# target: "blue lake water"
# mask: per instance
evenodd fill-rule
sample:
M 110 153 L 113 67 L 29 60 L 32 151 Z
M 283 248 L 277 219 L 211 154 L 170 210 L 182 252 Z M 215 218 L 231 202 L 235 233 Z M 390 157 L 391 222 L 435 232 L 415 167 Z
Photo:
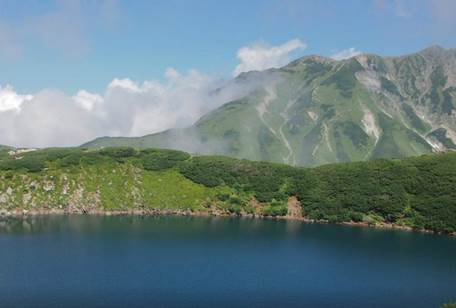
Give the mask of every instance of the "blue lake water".
M 198 307 L 274 307 L 292 306 L 315 307 L 438 307 L 443 303 L 456 299 L 456 238 L 427 234 L 330 225 L 315 225 L 296 222 L 226 218 L 151 217 L 107 217 L 62 216 L 58 217 L 37 217 L 26 220 L 0 220 L 0 307 Z

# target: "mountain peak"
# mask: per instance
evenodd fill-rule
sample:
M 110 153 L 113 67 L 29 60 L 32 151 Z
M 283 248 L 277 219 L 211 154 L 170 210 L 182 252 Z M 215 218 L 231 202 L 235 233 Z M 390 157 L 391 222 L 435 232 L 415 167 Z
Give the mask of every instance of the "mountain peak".
M 426 52 L 437 52 L 444 51 L 445 49 L 445 48 L 437 44 L 434 44 L 429 47 L 424 49 L 423 51 Z
M 323 62 L 334 61 L 334 60 L 328 57 L 323 56 L 319 55 L 309 55 L 298 58 L 290 63 L 290 64 L 297 63 L 301 63 L 307 61 Z
M 283 69 L 288 69 L 295 70 L 302 66 L 310 62 L 323 63 L 333 62 L 336 61 L 330 58 L 318 55 L 308 55 L 299 58 L 291 62 L 282 68 Z
M 413 54 L 396 57 L 384 57 L 373 54 L 364 54 L 348 59 L 338 61 L 325 57 L 313 55 L 302 57 L 279 69 L 269 69 L 265 71 L 252 71 L 241 74 L 232 82 L 245 93 L 200 118 L 194 125 L 177 133 L 166 132 L 135 139 L 112 139 L 85 145 L 94 147 L 128 145 L 138 147 L 167 147 L 199 153 L 223 155 L 256 160 L 266 160 L 294 165 L 313 166 L 327 163 L 356 161 L 381 158 L 396 158 L 447 150 L 456 150 L 456 126 L 453 115 L 456 111 L 456 49 L 445 49 L 439 46 L 433 46 Z
M 439 45 L 433 45 L 427 48 L 426 48 L 419 52 L 419 54 L 423 55 L 424 57 L 433 58 L 439 58 L 443 56 L 446 52 L 447 50 Z

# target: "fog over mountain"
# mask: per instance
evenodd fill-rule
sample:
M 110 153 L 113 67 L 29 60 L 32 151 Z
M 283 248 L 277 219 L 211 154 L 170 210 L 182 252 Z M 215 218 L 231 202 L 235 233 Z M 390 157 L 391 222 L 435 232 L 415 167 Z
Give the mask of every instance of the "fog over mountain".
M 33 94 L 17 93 L 11 85 L 0 86 L 0 144 L 5 144 L 23 147 L 74 146 L 100 136 L 139 136 L 172 128 L 186 127 L 198 120 L 201 116 L 225 103 L 242 97 L 249 93 L 263 77 L 245 82 L 235 82 L 228 78 L 222 78 L 202 73 L 196 70 L 192 70 L 182 73 L 173 68 L 167 68 L 163 80 L 134 81 L 129 78 L 115 79 L 106 87 L 105 93 L 92 93 L 83 89 L 72 95 L 53 89 L 45 89 Z M 306 47 L 298 38 L 277 46 L 271 46 L 260 42 L 240 48 L 237 55 L 239 63 L 233 70 L 234 75 L 256 69 L 265 69 L 282 66 L 288 62 L 292 53 Z
M 139 147 L 167 147 L 208 154 L 220 154 L 257 160 L 266 160 L 297 165 L 318 165 L 326 163 L 365 160 L 377 158 L 395 158 L 456 149 L 456 50 L 433 46 L 417 53 L 398 57 L 383 57 L 376 55 L 356 53 L 347 59 L 306 56 L 278 69 L 274 68 L 259 72 L 242 73 L 234 80 L 235 84 L 255 84 L 253 80 L 261 80 L 256 88 L 246 96 L 228 103 L 205 115 L 189 128 L 172 130 L 139 138 L 99 138 L 85 145 L 96 147 L 116 145 L 125 145 Z
M 433 46 L 413 54 L 395 57 L 384 57 L 372 54 L 364 54 L 354 48 L 339 51 L 330 56 L 305 56 L 289 62 L 296 51 L 302 51 L 307 45 L 295 39 L 274 47 L 260 42 L 240 48 L 237 54 L 239 63 L 233 70 L 234 78 L 219 78 L 193 70 L 183 73 L 171 68 L 166 69 L 163 80 L 136 82 L 129 79 L 114 79 L 102 94 L 81 90 L 70 96 L 61 91 L 48 89 L 32 94 L 19 94 L 9 85 L 0 88 L 0 144 L 24 147 L 73 146 L 83 144 L 90 147 L 118 146 L 157 147 L 180 149 L 195 153 L 220 154 L 243 158 L 312 166 L 326 163 L 402 157 L 456 149 L 456 121 L 455 117 L 456 83 L 456 50 Z

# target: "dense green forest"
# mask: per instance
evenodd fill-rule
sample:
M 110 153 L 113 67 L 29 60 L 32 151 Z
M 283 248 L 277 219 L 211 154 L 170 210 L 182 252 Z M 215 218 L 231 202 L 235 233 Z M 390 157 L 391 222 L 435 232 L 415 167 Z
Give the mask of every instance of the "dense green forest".
M 310 219 L 334 222 L 344 222 L 389 223 L 447 233 L 456 233 L 456 153 L 435 154 L 398 160 L 380 160 L 326 165 L 314 168 L 298 168 L 280 164 L 242 160 L 218 156 L 192 156 L 187 153 L 174 150 L 119 148 L 95 150 L 79 148 L 53 148 L 12 155 L 0 150 L 0 209 L 5 210 L 43 208 L 97 208 L 103 210 L 123 210 L 133 208 L 185 209 L 198 212 L 216 208 L 222 213 L 242 214 L 257 214 L 261 216 L 283 216 L 287 214 L 287 204 L 290 197 L 295 196 L 301 203 L 303 216 Z

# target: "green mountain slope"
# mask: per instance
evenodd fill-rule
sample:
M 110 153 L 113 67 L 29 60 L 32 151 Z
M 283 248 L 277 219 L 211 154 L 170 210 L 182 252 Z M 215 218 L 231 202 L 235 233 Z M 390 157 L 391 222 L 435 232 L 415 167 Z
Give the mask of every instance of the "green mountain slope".
M 108 146 L 161 147 L 180 149 L 196 153 L 222 154 L 234 157 L 288 163 L 286 164 L 312 166 L 336 162 L 360 161 L 378 158 L 398 158 L 421 154 L 456 149 L 456 50 L 434 46 L 418 53 L 401 57 L 382 57 L 374 55 L 361 55 L 350 59 L 339 61 L 317 56 L 303 57 L 282 68 L 243 74 L 237 78 L 236 83 L 263 76 L 260 86 L 243 98 L 226 104 L 204 116 L 190 128 L 169 131 L 137 138 L 100 138 L 83 145 L 87 147 L 104 147 Z
M 310 169 L 266 162 L 256 162 L 218 156 L 191 156 L 185 152 L 166 150 L 148 149 L 140 151 L 132 148 L 109 148 L 101 150 L 65 149 L 60 148 L 26 152 L 14 157 L 0 157 L 0 217 L 28 213 L 105 213 L 111 211 L 134 214 L 156 214 L 161 213 L 221 215 L 268 216 L 284 216 L 290 218 L 321 220 L 332 222 L 356 222 L 366 224 L 392 224 L 406 227 L 452 233 L 456 232 L 456 153 L 450 153 L 409 158 L 401 160 L 375 160 L 368 162 L 333 164 Z

